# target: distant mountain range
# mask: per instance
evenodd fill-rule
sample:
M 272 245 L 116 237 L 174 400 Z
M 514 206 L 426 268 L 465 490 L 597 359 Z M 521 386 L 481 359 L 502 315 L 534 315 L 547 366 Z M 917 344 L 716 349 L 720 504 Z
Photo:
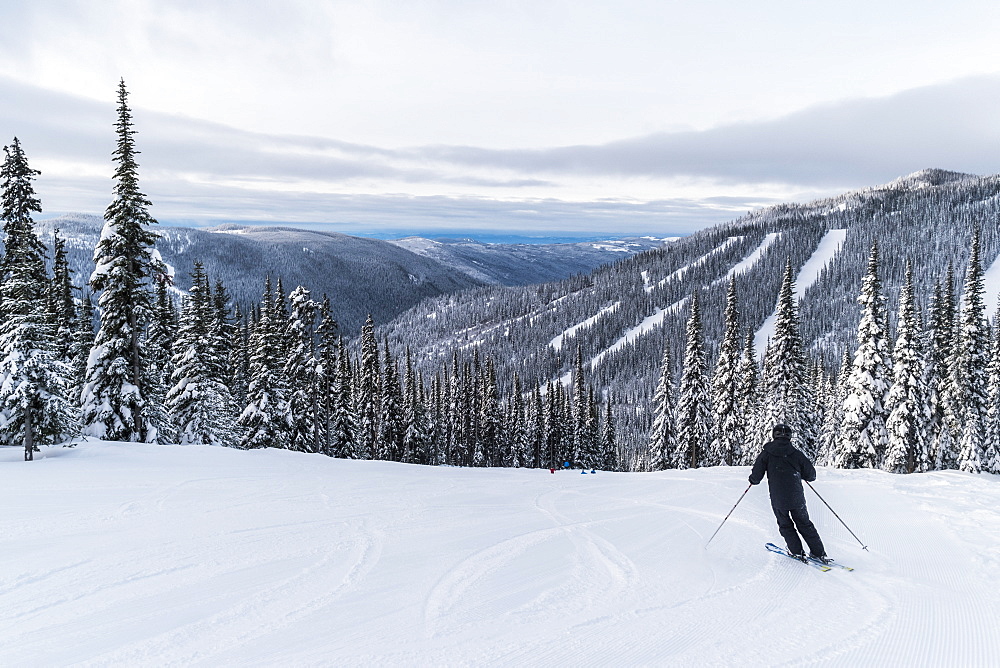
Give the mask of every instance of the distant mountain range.
M 489 284 L 520 285 L 561 279 L 660 245 L 663 241 L 649 238 L 592 243 L 543 244 L 484 244 L 466 240 L 433 240 L 410 238 L 394 242 L 286 227 L 229 225 L 206 229 L 160 226 L 154 229 L 161 236 L 156 245 L 165 261 L 174 268 L 176 288 L 186 290 L 190 285 L 190 273 L 195 261 L 201 261 L 212 280 L 221 279 L 236 302 L 245 306 L 259 302 L 266 276 L 281 280 L 287 293 L 299 284 L 308 287 L 317 298 L 327 293 L 346 335 L 354 335 L 369 312 L 377 322 L 385 323 L 423 300 Z M 49 245 L 55 228 L 65 239 L 77 285 L 85 284 L 93 268 L 92 257 L 104 220 L 95 215 L 75 214 L 38 222 L 38 232 Z

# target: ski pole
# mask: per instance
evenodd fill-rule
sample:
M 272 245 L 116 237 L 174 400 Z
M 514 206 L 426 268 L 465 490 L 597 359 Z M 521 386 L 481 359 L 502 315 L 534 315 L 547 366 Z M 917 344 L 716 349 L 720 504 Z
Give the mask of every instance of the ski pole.
M 746 489 L 740 497 L 736 503 L 726 516 L 723 521 L 713 534 L 705 545 L 706 550 L 711 542 L 725 523 L 728 518 L 739 504 L 743 498 L 753 485 L 751 483 Z
M 854 533 L 819 493 L 815 489 L 807 480 L 806 483 L 823 503 L 827 506 L 836 517 L 859 543 L 866 552 L 869 549 L 864 544 Z

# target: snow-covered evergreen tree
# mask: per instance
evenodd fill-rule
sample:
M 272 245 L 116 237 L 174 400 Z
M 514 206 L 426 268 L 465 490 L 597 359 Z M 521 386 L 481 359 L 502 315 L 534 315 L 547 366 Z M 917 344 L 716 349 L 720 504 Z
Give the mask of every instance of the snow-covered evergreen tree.
M 653 471 L 658 471 L 676 467 L 675 454 L 677 450 L 675 409 L 673 394 L 673 385 L 669 344 L 664 346 L 660 377 L 654 395 L 652 404 L 653 420 L 648 447 L 648 456 L 643 467 Z
M 100 326 L 89 358 L 81 402 L 84 433 L 97 438 L 116 441 L 156 442 L 159 437 L 159 427 L 167 421 L 163 406 L 150 401 L 149 394 L 151 372 L 140 340 L 153 309 L 148 281 L 163 271 L 163 264 L 153 246 L 157 237 L 148 227 L 156 222 L 147 210 L 152 204 L 139 189 L 133 122 L 127 102 L 127 90 L 122 80 L 118 93 L 117 147 L 113 155 L 116 164 L 114 198 L 105 213 L 105 225 L 94 253 L 95 268 L 90 283 L 93 290 L 99 292 Z
M 927 394 L 924 384 L 924 355 L 921 344 L 922 325 L 915 302 L 912 266 L 907 262 L 905 282 L 900 294 L 896 341 L 893 350 L 893 380 L 886 401 L 886 408 L 889 412 L 886 427 L 888 434 L 888 446 L 884 464 L 884 470 L 897 473 L 910 473 L 919 469 L 926 449 L 927 405 Z
M 325 294 L 319 305 L 319 323 L 316 330 L 318 353 L 317 377 L 314 392 L 313 402 L 316 408 L 316 434 L 318 451 L 329 456 L 335 456 L 332 441 L 334 417 L 336 412 L 339 364 L 339 344 L 338 325 L 333 316 L 331 302 Z
M 338 348 L 339 371 L 337 377 L 336 401 L 331 432 L 331 449 L 334 456 L 346 459 L 356 459 L 361 458 L 360 447 L 358 443 L 358 429 L 356 417 L 356 408 L 353 395 L 354 380 L 349 355 L 341 337 Z
M 0 429 L 8 442 L 24 444 L 25 460 L 31 460 L 38 443 L 70 437 L 77 431 L 77 416 L 68 397 L 70 366 L 60 358 L 56 326 L 48 307 L 47 292 L 49 285 L 45 267 L 45 248 L 34 232 L 33 213 L 42 211 L 31 182 L 39 172 L 31 168 L 17 138 L 9 146 L 4 147 L 5 158 L 0 176 L 2 180 L 2 215 L 4 231 L 4 253 L 0 266 L 0 414 L 3 418 Z
M 862 308 L 862 315 L 858 330 L 858 347 L 855 353 L 850 375 L 847 379 L 844 414 L 839 433 L 839 445 L 835 464 L 842 468 L 875 468 L 881 465 L 884 458 L 888 439 L 885 402 L 892 376 L 889 360 L 889 346 L 885 308 L 885 298 L 881 286 L 878 248 L 877 241 L 872 247 L 866 272 L 858 301 Z
M 852 357 L 846 349 L 843 354 L 838 372 L 834 379 L 827 395 L 827 403 L 816 460 L 816 464 L 831 466 L 837 461 L 839 454 L 839 434 L 844 415 L 844 403 L 847 395 L 848 381 L 852 366 Z
M 755 352 L 753 334 L 748 332 L 744 342 L 736 373 L 737 389 L 737 398 L 735 408 L 739 414 L 744 436 L 744 442 L 741 448 L 741 459 L 737 464 L 747 465 L 752 463 L 764 442 L 757 437 L 761 430 L 758 426 L 760 420 L 759 371 Z
M 711 437 L 711 412 L 712 406 L 711 389 L 707 373 L 707 365 L 698 294 L 693 294 L 686 333 L 686 346 L 679 389 L 676 418 L 677 432 L 677 444 L 674 465 L 678 468 L 694 468 L 710 464 L 705 451 Z
M 404 386 L 404 429 L 402 461 L 409 463 L 434 463 L 432 455 L 432 439 L 429 416 L 426 404 L 422 376 L 419 380 L 414 371 L 411 352 L 408 347 L 406 351 Z
M 619 456 L 618 441 L 614 413 L 610 394 L 608 394 L 601 424 L 601 441 L 605 456 L 605 469 L 612 471 L 618 471 L 622 470 L 622 464 Z
M 708 451 L 706 458 L 710 465 L 739 465 L 743 459 L 742 450 L 746 441 L 744 418 L 740 404 L 740 379 L 737 375 L 741 356 L 740 317 L 736 292 L 735 279 L 731 279 L 728 289 L 725 316 L 725 328 L 712 381 L 713 413 L 713 422 L 715 426 L 715 437 Z
M 932 328 L 932 346 L 929 370 L 931 395 L 934 465 L 938 469 L 953 469 L 958 467 L 959 445 L 961 430 L 958 417 L 960 413 L 958 386 L 956 374 L 960 348 L 957 324 L 958 312 L 955 298 L 954 275 L 953 267 L 949 264 L 943 288 L 935 291 L 931 312 Z
M 148 391 L 149 401 L 166 406 L 167 393 L 173 386 L 173 363 L 174 347 L 179 327 L 177 311 L 168 290 L 168 280 L 165 275 L 155 282 L 153 311 L 143 339 L 144 350 L 148 364 L 150 381 Z M 160 440 L 164 442 L 176 442 L 179 438 L 172 415 L 171 420 L 160 427 Z
M 387 341 L 385 343 L 381 377 L 378 394 L 380 401 L 377 433 L 373 458 L 389 461 L 401 461 L 402 457 L 405 432 L 403 398 L 396 361 L 391 354 Z
M 71 359 L 70 365 L 71 369 L 69 390 L 68 394 L 71 404 L 79 411 L 82 398 L 82 390 L 86 373 L 87 365 L 95 336 L 93 325 L 94 319 L 94 307 L 89 293 L 83 295 L 76 309 L 76 319 L 74 328 L 73 343 L 70 353 Z
M 981 247 L 979 230 L 974 230 L 969 260 L 964 282 L 959 319 L 959 348 L 957 362 L 953 368 L 958 411 L 954 419 L 961 427 L 962 438 L 961 445 L 960 467 L 964 470 L 979 469 L 982 458 L 983 431 L 988 422 L 989 403 L 988 398 L 990 353 L 990 335 L 985 313 L 983 272 L 980 259 Z
M 49 310 L 53 315 L 56 327 L 56 352 L 58 359 L 71 365 L 74 339 L 77 319 L 76 304 L 73 294 L 72 274 L 65 246 L 65 240 L 60 237 L 58 228 L 53 235 L 53 274 L 48 296 L 50 303 Z
M 1000 307 L 999 305 L 993 320 L 990 364 L 988 376 L 988 399 L 989 407 L 983 427 L 982 470 L 991 473 L 1000 473 Z
M 529 465 L 528 438 L 526 427 L 526 421 L 527 411 L 520 376 L 515 372 L 512 381 L 512 385 L 506 409 L 505 431 L 507 436 L 506 465 L 521 468 Z
M 379 389 L 381 385 L 381 372 L 379 360 L 378 342 L 375 337 L 373 320 L 370 313 L 361 331 L 361 358 L 355 395 L 356 402 L 358 458 L 369 459 L 376 457 L 377 442 L 379 426 L 378 421 L 381 404 Z
M 481 385 L 482 389 L 479 410 L 479 431 L 476 451 L 479 456 L 476 466 L 500 466 L 501 436 L 501 402 L 494 363 L 492 358 L 487 358 L 483 372 Z
M 248 403 L 238 419 L 237 427 L 241 435 L 240 447 L 246 449 L 270 447 L 285 448 L 288 444 L 287 403 L 287 385 L 284 378 L 281 340 L 283 336 L 285 322 L 276 322 L 275 303 L 270 277 L 267 277 L 260 307 L 260 314 L 251 338 L 250 379 L 248 390 Z
M 215 315 L 208 278 L 200 262 L 196 262 L 192 274 L 192 287 L 182 309 L 180 325 L 173 347 L 172 365 L 173 371 L 171 378 L 173 384 L 166 397 L 166 405 L 178 434 L 178 441 L 182 444 L 236 445 L 235 428 L 235 408 L 228 388 L 223 381 L 214 357 L 217 352 L 212 344 L 211 330 Z
M 768 345 L 761 382 L 762 392 L 762 408 L 758 439 L 769 439 L 771 430 L 778 423 L 788 424 L 793 430 L 793 442 L 804 451 L 812 452 L 816 445 L 806 442 L 806 435 L 813 433 L 806 414 L 807 386 L 807 367 L 801 339 L 798 308 L 795 296 L 795 289 L 791 262 L 787 261 L 778 296 L 774 334 Z
M 319 412 L 317 404 L 317 387 L 320 381 L 321 365 L 315 357 L 315 322 L 319 304 L 312 300 L 309 290 L 299 285 L 290 295 L 290 312 L 283 336 L 288 352 L 284 362 L 284 375 L 290 382 L 288 397 L 289 448 L 301 452 L 320 452 L 319 439 Z

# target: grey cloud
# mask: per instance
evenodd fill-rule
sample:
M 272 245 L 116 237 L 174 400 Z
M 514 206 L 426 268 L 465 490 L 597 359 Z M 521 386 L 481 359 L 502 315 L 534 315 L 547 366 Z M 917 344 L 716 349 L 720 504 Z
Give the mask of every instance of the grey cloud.
M 576 146 L 531 150 L 492 151 L 478 148 L 445 146 L 416 149 L 427 157 L 461 164 L 498 167 L 537 173 L 611 174 L 635 176 L 694 176 L 744 183 L 773 181 L 811 186 L 872 185 L 930 166 L 980 173 L 997 172 L 996 146 L 1000 135 L 1000 121 L 994 111 L 1000 104 L 1000 76 L 983 76 L 910 90 L 886 98 L 851 100 L 814 107 L 772 121 L 731 125 L 708 130 L 649 135 L 596 146 Z

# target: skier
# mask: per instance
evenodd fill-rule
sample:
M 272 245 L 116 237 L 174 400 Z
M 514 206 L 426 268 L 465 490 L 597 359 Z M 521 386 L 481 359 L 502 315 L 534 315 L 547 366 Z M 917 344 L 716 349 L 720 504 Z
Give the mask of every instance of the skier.
M 789 552 L 802 561 L 806 560 L 799 534 L 804 538 L 810 550 L 810 557 L 825 563 L 829 561 L 817 530 L 809 518 L 801 481 L 813 482 L 816 478 L 815 468 L 806 456 L 791 445 L 792 429 L 786 424 L 777 424 L 772 431 L 772 440 L 766 443 L 754 463 L 749 481 L 752 485 L 760 484 L 766 471 L 772 508 L 777 520 L 780 534 L 784 539 Z

